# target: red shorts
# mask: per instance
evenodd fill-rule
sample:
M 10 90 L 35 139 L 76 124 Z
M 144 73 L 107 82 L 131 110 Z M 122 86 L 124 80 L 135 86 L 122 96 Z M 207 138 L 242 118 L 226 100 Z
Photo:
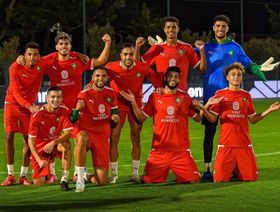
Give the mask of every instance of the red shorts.
M 237 179 L 243 181 L 256 181 L 258 178 L 258 174 L 255 155 L 254 154 L 253 149 L 251 145 L 246 148 L 230 147 L 224 147 L 219 145 L 218 148 L 214 165 L 214 182 L 226 182 L 230 181 L 231 175 L 235 167 L 236 171 Z
M 104 167 L 107 171 L 109 168 L 109 137 L 101 140 L 102 139 L 97 139 L 95 135 L 93 133 L 89 132 L 87 132 L 89 137 L 90 143 L 89 149 L 91 150 L 92 159 L 92 163 L 94 167 Z
M 200 179 L 200 175 L 194 160 L 189 149 L 181 152 L 171 152 L 151 150 L 150 154 L 146 163 L 145 172 L 143 178 L 144 183 L 161 183 L 165 182 L 169 172 L 169 169 L 171 169 L 175 176 L 178 183 L 185 183 Z
M 30 160 L 32 171 L 32 178 L 35 179 L 36 179 L 50 175 L 50 167 L 49 165 L 51 160 L 55 157 L 59 158 L 60 160 L 62 157 L 62 153 L 57 151 L 57 145 L 50 154 L 44 152 L 43 149 L 47 142 L 43 142 L 36 144 L 37 150 L 39 155 L 41 159 L 45 160 L 49 163 L 48 164 L 46 167 L 42 168 L 39 167 L 39 165 L 31 153 Z
M 4 112 L 4 119 L 5 133 L 14 132 L 18 132 L 24 135 L 28 135 L 28 129 L 29 125 L 30 117 L 31 114 L 29 110 L 21 106 L 13 104 L 7 103 L 5 101 Z
M 136 117 L 133 111 L 132 105 L 130 103 L 126 104 L 119 102 L 118 108 L 118 112 L 120 117 L 120 122 L 122 126 L 124 125 L 126 118 L 126 114 L 128 117 L 128 119 L 129 123 L 138 122 L 136 123 L 141 124 Z M 138 100 L 137 98 L 137 105 L 141 108 L 143 107 L 142 103 L 142 99 Z

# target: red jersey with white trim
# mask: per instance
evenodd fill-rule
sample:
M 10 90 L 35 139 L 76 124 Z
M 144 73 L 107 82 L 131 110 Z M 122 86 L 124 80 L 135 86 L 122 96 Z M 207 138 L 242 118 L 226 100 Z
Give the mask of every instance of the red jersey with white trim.
M 152 147 L 157 150 L 166 151 L 186 151 L 190 146 L 188 130 L 188 117 L 194 118 L 197 114 L 193 105 L 191 97 L 187 93 L 183 91 L 178 90 L 175 94 L 159 94 L 155 92 L 151 94 L 148 101 L 143 110 L 144 114 L 149 117 L 153 116 L 154 123 L 153 128 L 153 136 Z
M 69 119 L 69 112 L 68 108 L 62 105 L 60 105 L 57 111 L 53 113 L 51 113 L 45 110 L 45 105 L 40 108 L 40 111 L 32 115 L 31 118 L 29 126 L 29 137 L 36 137 L 35 144 L 44 143 L 48 143 L 55 139 L 56 139 L 60 136 L 62 131 L 68 130 L 72 130 L 73 127 Z
M 180 83 L 178 88 L 185 91 L 187 90 L 187 81 L 189 65 L 195 68 L 199 65 L 200 61 L 199 57 L 190 44 L 183 42 L 178 40 L 175 46 L 169 45 L 165 42 L 159 45 L 154 45 L 144 54 L 142 58 L 144 62 L 150 66 L 152 65 L 156 65 L 156 69 L 160 80 L 162 81 L 164 73 L 168 67 L 172 66 L 176 66 L 180 68 L 181 72 Z
M 220 115 L 220 123 L 221 127 L 220 132 L 219 144 L 228 147 L 247 147 L 252 143 L 249 134 L 248 120 L 248 116 L 256 114 L 256 112 L 252 100 L 251 95 L 246 91 L 242 90 L 236 91 L 232 91 L 227 88 L 216 92 L 215 97 L 219 97 L 224 96 L 222 97 L 226 98 L 219 103 L 211 106 L 209 110 L 215 114 Z
M 44 58 L 48 59 L 46 58 L 51 55 L 50 60 L 53 60 L 51 67 L 53 68 L 47 73 L 50 79 L 51 86 L 57 86 L 61 88 L 62 92 L 63 99 L 62 103 L 68 107 L 70 109 L 74 108 L 76 103 L 76 98 L 82 88 L 82 76 L 84 71 L 89 70 L 92 68 L 91 64 L 91 60 L 86 64 L 83 63 L 78 57 L 74 57 L 70 56 L 70 59 L 66 61 L 60 61 L 56 58 L 54 61 L 52 56 L 58 53 L 54 53 L 45 57 Z
M 116 93 L 119 101 L 121 101 L 118 103 L 123 103 L 131 105 L 130 104 L 130 103 L 122 97 L 119 93 L 120 89 L 126 92 L 129 90 L 133 93 L 136 99 L 141 100 L 143 96 L 142 89 L 144 78 L 147 77 L 156 89 L 157 88 L 162 87 L 162 83 L 158 78 L 155 72 L 149 66 L 142 62 L 136 61 L 133 68 L 130 70 L 124 70 L 121 66 L 121 61 L 119 60 L 120 61 L 111 62 L 106 64 L 106 68 L 108 69 L 108 74 L 110 78 L 110 84 Z
M 83 130 L 88 131 L 94 134 L 99 140 L 103 140 L 110 137 L 111 129 L 110 130 L 111 110 L 116 109 L 118 106 L 116 96 L 113 90 L 108 87 L 104 87 L 103 91 L 97 91 L 93 89 L 86 89 L 81 91 L 76 99 L 84 100 L 85 106 L 81 111 L 81 115 L 79 119 L 78 126 L 79 130 Z
M 12 104 L 17 104 L 26 108 L 35 103 L 41 84 L 43 76 L 50 67 L 48 65 L 43 59 L 39 59 L 35 66 L 30 68 L 26 66 L 20 65 L 15 62 L 11 65 L 9 70 L 10 82 L 8 89 L 7 89 L 5 101 Z

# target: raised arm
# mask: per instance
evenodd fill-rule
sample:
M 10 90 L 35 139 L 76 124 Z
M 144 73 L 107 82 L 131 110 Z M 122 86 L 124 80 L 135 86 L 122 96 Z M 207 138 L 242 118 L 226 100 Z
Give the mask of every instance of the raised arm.
M 103 35 L 102 39 L 104 43 L 105 43 L 104 48 L 99 57 L 97 58 L 93 58 L 93 66 L 99 66 L 104 64 L 108 61 L 110 50 L 111 43 L 111 39 L 110 35 L 106 34 L 104 35 Z
M 204 43 L 205 45 L 204 41 L 200 40 L 196 40 L 195 43 L 195 45 L 199 51 L 200 55 L 200 61 L 199 70 L 201 73 L 205 73 L 205 72 L 207 69 L 207 65 L 205 53 L 204 48 Z

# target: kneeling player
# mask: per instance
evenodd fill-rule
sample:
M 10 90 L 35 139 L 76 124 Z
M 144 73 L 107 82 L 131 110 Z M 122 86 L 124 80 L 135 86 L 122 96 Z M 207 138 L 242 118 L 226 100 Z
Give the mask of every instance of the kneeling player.
M 221 122 L 220 136 L 218 148 L 214 165 L 214 182 L 226 182 L 230 180 L 233 170 L 236 169 L 236 175 L 238 180 L 247 181 L 254 181 L 258 179 L 258 174 L 255 155 L 254 154 L 251 140 L 249 135 L 248 120 L 253 124 L 256 123 L 273 111 L 280 109 L 280 105 L 279 102 L 273 103 L 268 109 L 261 113 L 256 114 L 252 100 L 251 95 L 247 92 L 241 89 L 240 87 L 242 80 L 242 74 L 245 73 L 244 67 L 239 63 L 234 63 L 225 68 L 224 73 L 229 83 L 229 87 L 222 90 L 218 90 L 215 95 L 215 98 L 223 97 L 223 100 L 218 103 L 211 106 L 209 113 L 201 104 L 200 106 L 208 120 L 214 123 L 220 114 L 220 124 Z
M 85 187 L 83 173 L 86 162 L 86 154 L 87 150 L 91 150 L 92 154 L 92 161 L 94 169 L 94 175 L 91 179 L 91 182 L 102 186 L 108 182 L 109 154 L 109 140 L 111 132 L 110 122 L 118 123 L 120 120 L 117 109 L 117 102 L 115 94 L 111 88 L 105 87 L 105 85 L 108 80 L 107 70 L 99 68 L 94 70 L 92 77 L 93 84 L 91 88 L 81 91 L 78 96 L 78 101 L 76 106 L 76 110 L 72 111 L 71 120 L 73 122 L 77 121 L 79 112 L 81 109 L 81 115 L 76 126 L 79 131 L 76 137 L 75 146 L 75 166 L 78 176 L 76 187 L 76 192 L 83 192 Z
M 50 171 L 49 162 L 55 157 L 59 157 L 62 161 L 62 169 L 61 188 L 64 192 L 70 190 L 67 183 L 67 178 L 68 178 L 71 160 L 71 145 L 69 141 L 71 135 L 72 125 L 69 119 L 69 113 L 68 109 L 64 106 L 60 105 L 62 98 L 62 92 L 60 88 L 56 87 L 50 87 L 47 92 L 47 104 L 42 107 L 38 112 L 32 115 L 29 127 L 29 134 L 28 143 L 32 154 L 30 158 L 31 160 L 31 166 L 33 170 L 32 178 L 35 185 L 39 186 L 45 184 L 45 178 L 50 175 Z M 65 133 L 61 134 L 62 130 Z
M 200 176 L 196 165 L 190 151 L 190 145 L 188 131 L 188 117 L 192 117 L 196 121 L 201 121 L 201 114 L 197 114 L 193 105 L 191 97 L 185 92 L 178 89 L 177 88 L 180 81 L 180 76 L 181 70 L 177 67 L 168 67 L 164 75 L 164 82 L 165 86 L 162 91 L 163 93 L 154 92 L 149 98 L 148 102 L 142 111 L 136 103 L 135 96 L 131 93 L 120 92 L 123 97 L 130 101 L 137 119 L 143 122 L 149 117 L 153 116 L 154 125 L 153 126 L 153 134 L 152 149 L 146 163 L 145 172 L 143 178 L 143 183 L 161 183 L 165 182 L 169 171 L 171 169 L 175 175 L 177 183 L 192 183 L 199 182 Z

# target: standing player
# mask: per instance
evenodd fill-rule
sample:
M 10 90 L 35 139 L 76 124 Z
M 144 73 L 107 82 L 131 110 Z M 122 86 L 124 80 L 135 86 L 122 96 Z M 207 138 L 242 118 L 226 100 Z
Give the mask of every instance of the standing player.
M 199 182 L 200 176 L 196 164 L 191 155 L 188 131 L 188 117 L 192 117 L 196 121 L 200 121 L 202 116 L 196 113 L 192 103 L 191 97 L 185 92 L 177 89 L 180 81 L 180 69 L 177 67 L 168 67 L 164 75 L 164 86 L 162 94 L 155 92 L 150 96 L 148 101 L 143 110 L 140 109 L 133 94 L 129 90 L 129 94 L 123 91 L 120 92 L 125 98 L 131 102 L 135 114 L 139 121 L 144 122 L 149 117 L 153 116 L 154 127 L 153 128 L 153 134 L 152 149 L 146 164 L 143 180 L 144 183 L 164 183 L 168 175 L 169 169 L 171 169 L 175 175 L 177 183 L 192 183 Z
M 129 90 L 134 94 L 138 105 L 141 109 L 142 105 L 142 89 L 144 78 L 147 77 L 156 88 L 162 87 L 160 82 L 157 77 L 154 71 L 145 64 L 138 61 L 134 61 L 134 47 L 130 44 L 125 43 L 123 46 L 120 54 L 121 60 L 115 62 L 111 62 L 106 65 L 110 79 L 110 83 L 115 92 L 116 92 L 119 106 L 119 113 L 121 120 L 117 125 L 112 131 L 110 142 L 110 163 L 112 171 L 112 175 L 109 183 L 116 183 L 118 176 L 118 145 L 122 128 L 125 122 L 126 116 L 128 116 L 128 120 L 130 125 L 130 134 L 132 145 L 132 175 L 131 180 L 137 182 L 140 180 L 139 174 L 140 158 L 140 134 L 142 125 L 137 119 L 134 114 L 130 103 L 122 97 L 119 93 L 120 90 L 128 91 Z
M 29 127 L 29 134 L 28 143 L 32 154 L 31 157 L 31 166 L 33 170 L 32 178 L 35 185 L 44 185 L 46 177 L 50 175 L 50 169 L 49 164 L 51 160 L 55 157 L 61 158 L 62 162 L 62 169 L 61 188 L 64 192 L 70 190 L 67 183 L 71 161 L 71 146 L 69 140 L 71 136 L 72 125 L 69 119 L 69 112 L 66 107 L 61 105 L 62 99 L 62 92 L 60 88 L 56 87 L 50 87 L 47 91 L 47 104 L 42 107 L 38 112 L 32 115 Z M 61 134 L 62 130 L 65 133 Z
M 31 112 L 37 112 L 39 107 L 34 105 L 39 90 L 42 82 L 42 78 L 48 67 L 44 61 L 40 59 L 39 46 L 36 42 L 28 42 L 25 47 L 25 52 L 24 56 L 26 63 L 25 65 L 16 64 L 16 62 L 11 65 L 9 70 L 10 82 L 6 95 L 5 102 L 4 115 L 5 137 L 5 151 L 8 173 L 8 177 L 2 182 L 1 186 L 8 186 L 17 182 L 14 176 L 14 134 L 17 132 L 22 133 L 24 142 L 23 150 L 22 163 L 20 175 L 19 184 L 27 185 L 31 184 L 27 178 L 27 174 L 29 163 L 29 159 L 30 151 L 28 145 L 28 128 Z
M 211 106 L 209 113 L 200 103 L 200 107 L 209 121 L 215 122 L 219 114 L 221 125 L 219 143 L 216 157 L 214 165 L 214 182 L 225 182 L 229 181 L 232 173 L 235 168 L 237 179 L 244 181 L 254 181 L 258 179 L 258 173 L 256 163 L 256 159 L 254 154 L 251 140 L 249 135 L 248 120 L 252 123 L 256 123 L 272 112 L 280 109 L 280 105 L 279 102 L 273 103 L 268 109 L 261 113 L 256 114 L 250 94 L 240 88 L 242 80 L 242 76 L 245 72 L 244 68 L 241 64 L 236 62 L 225 68 L 224 72 L 230 87 L 216 91 L 215 98 L 223 97 L 224 99 L 220 102 Z
M 264 73 L 261 71 L 268 71 L 273 69 L 278 63 L 274 64 L 266 63 L 260 66 L 252 62 L 250 58 L 246 55 L 240 45 L 226 37 L 229 30 L 229 26 L 230 20 L 227 16 L 223 15 L 216 15 L 213 20 L 213 30 L 215 34 L 215 38 L 209 42 L 205 43 L 204 47 L 207 63 L 207 71 L 203 75 L 203 85 L 204 91 L 203 100 L 205 104 L 211 96 L 212 97 L 217 90 L 227 87 L 228 83 L 224 75 L 224 69 L 230 64 L 234 62 L 239 62 L 245 67 L 247 72 L 257 75 L 261 79 L 265 81 L 266 79 Z M 209 122 L 206 118 L 203 118 L 202 123 L 205 127 L 204 138 L 204 149 L 205 171 L 204 175 L 202 177 L 202 181 L 212 181 L 211 167 L 211 163 L 213 147 L 213 141 L 217 126 L 217 122 L 213 123 Z
M 152 46 L 143 56 L 142 59 L 144 62 L 150 66 L 152 65 L 156 65 L 156 69 L 159 79 L 163 81 L 163 76 L 166 69 L 171 66 L 176 66 L 180 68 L 181 72 L 181 77 L 180 82 L 178 88 L 185 91 L 187 90 L 187 80 L 189 65 L 190 65 L 194 68 L 198 68 L 203 73 L 206 69 L 206 61 L 204 51 L 204 42 L 198 40 L 195 45 L 199 48 L 201 58 L 196 54 L 193 48 L 190 44 L 183 42 L 177 39 L 177 35 L 180 29 L 179 26 L 179 20 L 175 17 L 166 17 L 163 21 L 164 27 L 163 29 L 166 36 L 166 40 L 164 43 L 158 36 L 158 42 L 150 37 L 148 38 L 149 42 Z M 136 43 L 136 58 L 140 56 L 140 47 L 145 43 L 139 39 Z
M 81 91 L 77 97 L 78 101 L 76 106 L 76 110 L 72 111 L 71 119 L 74 123 L 77 120 L 80 109 L 81 111 L 81 115 L 77 126 L 79 131 L 76 137 L 75 146 L 75 165 L 78 176 L 76 187 L 76 192 L 80 192 L 84 191 L 85 185 L 84 183 L 83 172 L 85 168 L 86 160 L 86 153 L 89 148 L 91 150 L 92 160 L 94 171 L 94 175 L 91 179 L 92 183 L 95 183 L 99 185 L 105 185 L 108 181 L 109 155 L 109 141 L 111 133 L 110 122 L 118 123 L 120 119 L 117 108 L 117 101 L 115 93 L 112 89 L 104 86 L 108 80 L 107 71 L 103 68 L 94 69 L 92 76 L 92 83 L 93 81 L 92 88 Z

